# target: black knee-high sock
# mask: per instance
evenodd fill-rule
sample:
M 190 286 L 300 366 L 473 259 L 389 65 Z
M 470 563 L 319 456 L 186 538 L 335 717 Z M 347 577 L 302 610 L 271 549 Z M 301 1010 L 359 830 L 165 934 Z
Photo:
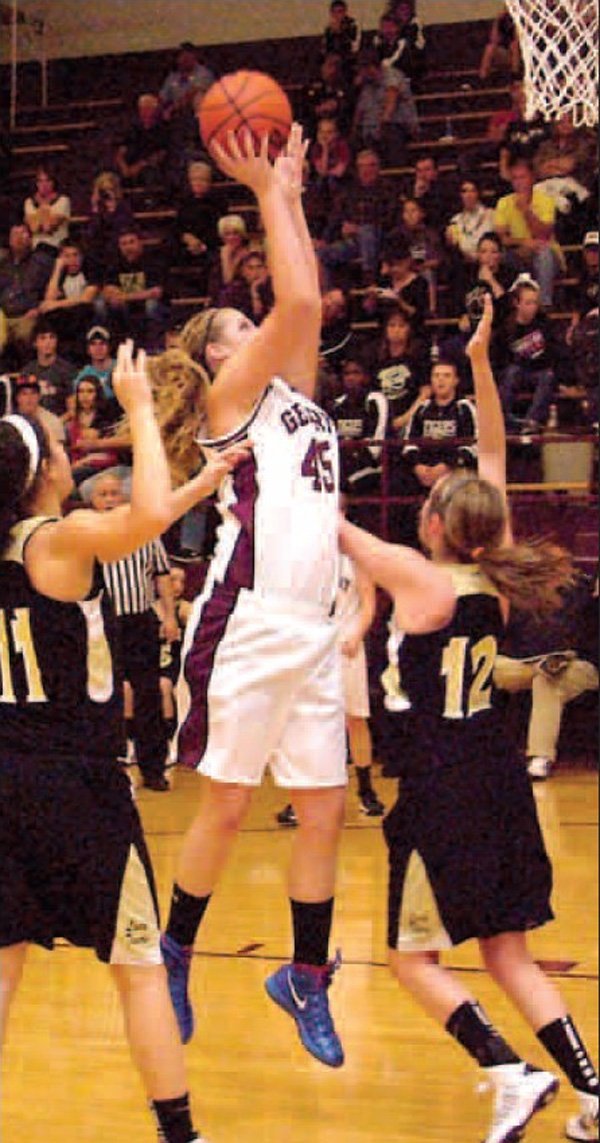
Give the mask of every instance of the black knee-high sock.
M 327 963 L 329 944 L 333 916 L 334 898 L 318 903 L 308 903 L 291 900 L 294 937 L 294 950 L 293 959 L 296 964 L 323 966 Z
M 177 718 L 174 716 L 170 717 L 165 717 L 164 720 L 166 728 L 167 736 L 170 741 L 173 737 L 177 728 Z
M 456 1009 L 447 1022 L 446 1029 L 479 1064 L 483 1068 L 519 1063 L 520 1059 L 493 1026 L 482 1009 L 477 1003 L 465 1002 Z
M 150 1105 L 165 1143 L 191 1143 L 198 1138 L 193 1126 L 190 1112 L 189 1095 L 186 1093 L 179 1097 L 167 1100 L 153 1100 Z
M 212 895 L 204 897 L 196 897 L 185 892 L 175 883 L 173 887 L 168 924 L 166 930 L 167 935 L 184 947 L 191 947 L 194 943 L 196 935 Z
M 600 1093 L 600 1082 L 595 1068 L 573 1022 L 571 1017 L 568 1015 L 543 1027 L 537 1034 L 540 1041 L 567 1077 L 575 1089 L 581 1092 L 597 1095 Z

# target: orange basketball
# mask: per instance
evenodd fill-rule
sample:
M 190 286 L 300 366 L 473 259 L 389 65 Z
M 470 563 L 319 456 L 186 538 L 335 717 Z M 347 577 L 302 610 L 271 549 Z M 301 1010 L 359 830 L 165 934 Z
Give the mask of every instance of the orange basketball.
M 276 81 L 267 74 L 255 71 L 242 70 L 223 76 L 210 87 L 201 103 L 198 115 L 202 138 L 208 149 L 215 140 L 226 148 L 228 132 L 248 128 L 257 141 L 268 131 L 271 141 L 271 150 L 277 151 L 287 139 L 292 121 L 292 111 L 288 97 Z

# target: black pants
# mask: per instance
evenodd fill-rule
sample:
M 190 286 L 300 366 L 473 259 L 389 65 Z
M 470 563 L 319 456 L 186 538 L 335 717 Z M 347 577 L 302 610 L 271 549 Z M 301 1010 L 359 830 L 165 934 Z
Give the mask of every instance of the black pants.
M 154 777 L 164 772 L 167 748 L 167 735 L 162 713 L 159 676 L 160 662 L 159 621 L 153 609 L 143 613 L 118 617 L 118 627 L 123 675 L 132 687 L 134 704 L 133 737 L 138 765 L 144 777 Z

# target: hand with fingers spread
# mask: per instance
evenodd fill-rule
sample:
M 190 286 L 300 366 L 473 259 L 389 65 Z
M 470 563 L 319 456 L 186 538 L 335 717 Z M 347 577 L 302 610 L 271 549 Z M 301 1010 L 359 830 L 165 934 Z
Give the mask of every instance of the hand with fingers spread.
M 120 345 L 117 354 L 117 361 L 112 376 L 112 384 L 119 403 L 126 413 L 131 414 L 145 406 L 153 406 L 152 392 L 146 365 L 146 354 L 144 350 L 139 350 L 134 359 L 133 352 L 133 341 L 129 339 Z
M 302 192 L 303 174 L 303 166 L 309 144 L 308 140 L 303 139 L 302 126 L 295 121 L 292 125 L 286 146 L 283 152 L 274 162 L 274 170 L 277 181 L 284 194 L 292 201 L 299 201 Z
M 269 134 L 263 135 L 258 146 L 250 130 L 242 130 L 238 132 L 229 132 L 227 139 L 227 149 L 216 141 L 211 144 L 210 151 L 213 158 L 223 172 L 238 182 L 249 187 L 259 198 L 273 183 L 273 167 L 269 159 Z

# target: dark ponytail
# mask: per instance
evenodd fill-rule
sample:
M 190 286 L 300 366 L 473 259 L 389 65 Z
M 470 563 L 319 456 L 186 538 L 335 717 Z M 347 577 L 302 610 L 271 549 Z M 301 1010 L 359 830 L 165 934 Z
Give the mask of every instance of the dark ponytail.
M 10 531 L 19 520 L 27 516 L 27 505 L 36 489 L 41 461 L 49 456 L 48 443 L 41 426 L 26 418 L 22 418 L 35 434 L 38 446 L 37 465 L 32 473 L 32 454 L 23 435 L 9 419 L 0 419 L 0 556 L 5 550 L 9 541 Z

